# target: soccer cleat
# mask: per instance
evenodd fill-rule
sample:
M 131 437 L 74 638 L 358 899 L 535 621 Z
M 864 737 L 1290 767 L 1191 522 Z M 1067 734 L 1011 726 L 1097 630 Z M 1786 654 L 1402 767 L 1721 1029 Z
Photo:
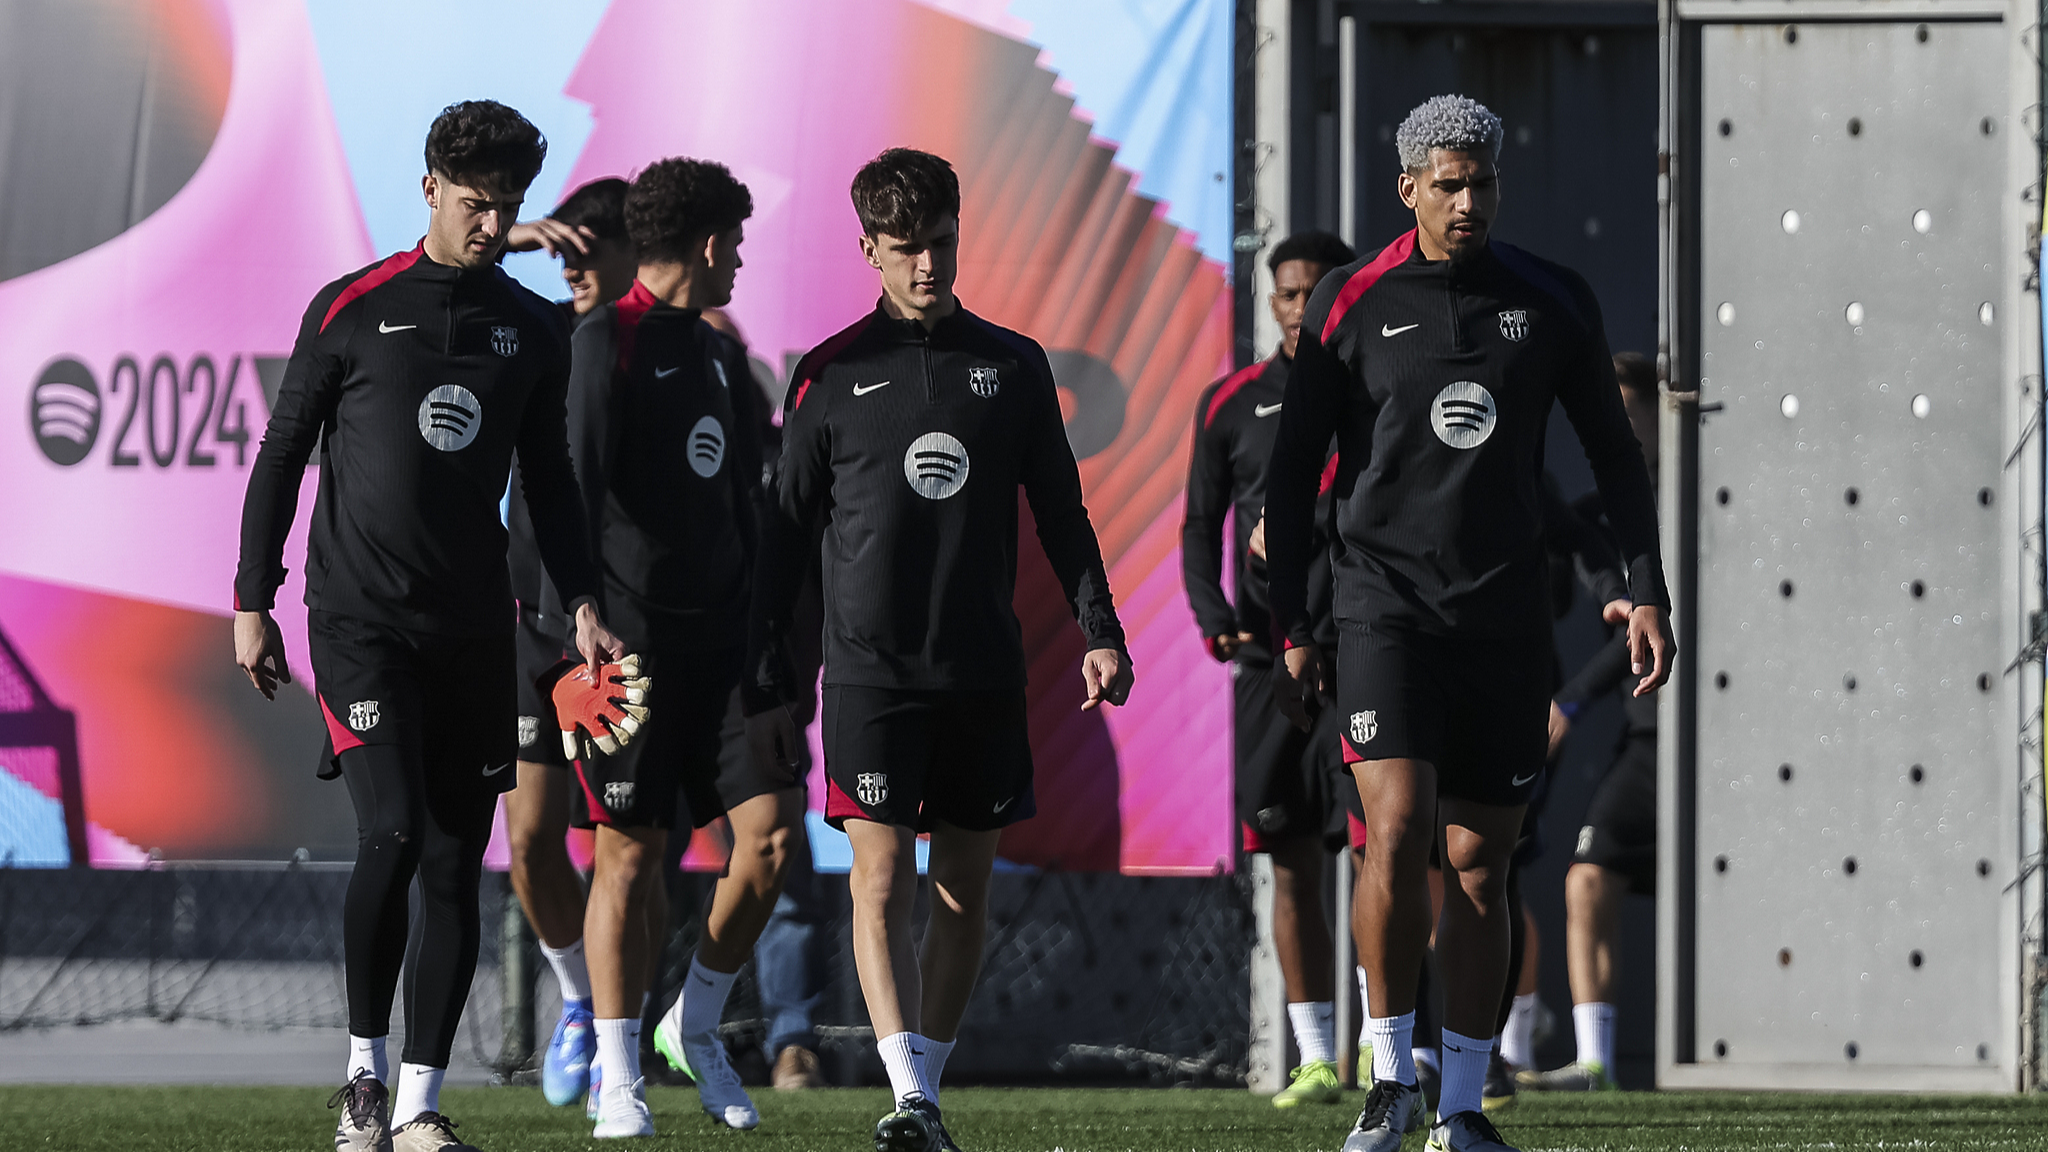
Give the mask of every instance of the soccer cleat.
M 681 1003 L 680 998 L 656 1027 L 655 1047 L 671 1066 L 682 1071 L 697 1084 L 702 1109 L 716 1121 L 738 1130 L 751 1130 L 759 1125 L 760 1117 L 729 1061 L 722 1041 L 715 1031 L 699 1037 L 685 1037 L 680 1033 Z
M 1434 1127 L 1427 1145 L 1428 1152 L 1519 1152 L 1506 1143 L 1492 1123 L 1482 1112 L 1467 1110 L 1440 1120 Z
M 1331 1061 L 1308 1061 L 1290 1072 L 1290 1084 L 1272 1098 L 1273 1107 L 1284 1109 L 1292 1108 L 1305 1103 L 1328 1104 L 1341 1101 L 1342 1088 L 1336 1067 Z
M 876 1152 L 958 1152 L 944 1128 L 937 1105 L 920 1094 L 914 1093 L 900 1101 L 896 1110 L 878 1121 L 874 1135 Z
M 335 1137 L 335 1152 L 392 1152 L 388 1091 L 372 1072 L 364 1070 L 335 1092 L 328 1102 L 328 1107 L 341 1109 Z
M 655 1132 L 650 1110 L 645 1100 L 645 1081 L 643 1077 L 629 1086 L 618 1086 L 602 1094 L 599 1105 L 599 1115 L 592 1136 L 598 1139 L 640 1137 L 652 1137 Z
M 1516 1081 L 1497 1048 L 1491 1053 L 1482 1092 L 1482 1110 L 1492 1112 L 1512 1106 L 1516 1099 Z
M 392 1138 L 392 1152 L 480 1152 L 473 1147 L 459 1140 L 452 1131 L 458 1126 L 452 1119 L 432 1111 L 422 1113 L 398 1127 Z
M 596 1046 L 593 1016 L 588 1001 L 571 1000 L 567 1002 L 543 1057 L 541 1074 L 544 1096 L 550 1104 L 558 1107 L 572 1105 L 589 1089 Z
M 1397 1152 L 1405 1134 L 1423 1129 L 1426 1106 L 1419 1088 L 1390 1081 L 1378 1081 L 1373 1084 L 1356 1124 L 1342 1146 L 1342 1152 Z
M 1618 1087 L 1605 1067 L 1598 1061 L 1577 1061 L 1547 1072 L 1524 1070 L 1517 1073 L 1515 1079 L 1519 1088 L 1540 1092 L 1586 1092 L 1615 1091 Z

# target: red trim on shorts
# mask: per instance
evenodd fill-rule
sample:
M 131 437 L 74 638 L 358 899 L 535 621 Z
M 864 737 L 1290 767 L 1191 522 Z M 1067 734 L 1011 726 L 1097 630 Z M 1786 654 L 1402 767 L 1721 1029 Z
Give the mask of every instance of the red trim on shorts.
M 1346 816 L 1349 845 L 1354 849 L 1362 849 L 1366 847 L 1369 833 L 1367 825 L 1354 814 L 1347 811 Z
M 1270 357 L 1233 373 L 1218 386 L 1204 415 L 1203 425 L 1205 429 L 1213 424 L 1224 404 L 1247 385 L 1260 377 L 1274 359 Z
M 1416 231 L 1412 229 L 1391 243 L 1371 262 L 1352 274 L 1340 290 L 1323 325 L 1320 339 L 1325 345 L 1330 341 L 1342 319 L 1353 305 L 1389 270 L 1406 261 L 1416 248 Z
M 1356 750 L 1352 744 L 1347 734 L 1340 733 L 1340 741 L 1343 753 L 1343 762 L 1347 765 L 1365 762 L 1370 758 Z
M 328 728 L 334 753 L 337 757 L 345 751 L 364 746 L 366 742 L 355 732 L 337 719 L 322 696 L 320 700 L 320 708 Z
M 827 820 L 852 818 L 859 819 L 869 819 L 868 815 L 853 799 L 843 792 L 835 780 L 828 775 L 825 815 Z
M 338 295 L 324 316 L 320 326 L 321 333 L 341 310 L 356 299 L 385 283 L 417 262 L 423 256 L 423 239 L 414 249 L 393 255 L 343 289 Z
M 571 768 L 578 784 L 583 790 L 592 822 L 610 825 L 614 823 L 608 810 L 599 801 L 584 774 L 583 761 L 578 760 L 571 762 Z
M 1243 852 L 1252 853 L 1263 853 L 1270 852 L 1271 848 L 1262 835 L 1252 825 L 1240 822 Z

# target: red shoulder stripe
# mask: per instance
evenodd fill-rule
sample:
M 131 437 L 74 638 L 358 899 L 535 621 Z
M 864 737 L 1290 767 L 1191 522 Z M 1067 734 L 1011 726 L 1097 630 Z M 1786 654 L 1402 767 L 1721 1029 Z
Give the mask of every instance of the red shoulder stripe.
M 1333 453 L 1323 469 L 1320 480 L 1318 495 L 1325 495 L 1330 493 L 1336 480 L 1339 464 L 1339 456 Z
M 636 279 L 628 293 L 616 302 L 615 341 L 618 353 L 617 370 L 622 373 L 629 371 L 639 322 L 657 301 L 649 289 Z
M 1372 261 L 1353 274 L 1340 289 L 1323 326 L 1320 338 L 1325 344 L 1331 339 L 1339 323 L 1351 307 L 1389 270 L 1406 261 L 1415 249 L 1416 232 L 1412 229 L 1391 243 Z
M 1271 357 L 1246 367 L 1228 377 L 1218 386 L 1204 415 L 1203 425 L 1205 429 L 1212 425 L 1224 404 L 1234 395 L 1251 382 L 1259 378 L 1272 361 Z
M 833 336 L 806 355 L 798 366 L 794 397 L 789 410 L 794 413 L 801 405 L 811 384 L 820 377 L 825 368 L 871 325 L 877 313 L 871 312 Z
M 328 309 L 320 325 L 322 333 L 341 310 L 356 299 L 375 289 L 410 267 L 423 255 L 423 241 L 411 250 L 393 255 L 343 289 Z

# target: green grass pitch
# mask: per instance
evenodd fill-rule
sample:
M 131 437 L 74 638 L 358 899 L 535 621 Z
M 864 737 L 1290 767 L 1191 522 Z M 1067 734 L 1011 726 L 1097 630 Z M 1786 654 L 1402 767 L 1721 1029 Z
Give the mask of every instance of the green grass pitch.
M 1504 1135 L 1527 1152 L 1913 1149 L 1972 1150 L 2048 1150 L 2048 1099 L 2024 1097 L 1893 1097 L 1642 1093 L 1524 1099 L 1498 1118 Z M 1276 1111 L 1263 1099 L 1230 1090 L 952 1089 L 945 1093 L 949 1127 L 966 1152 L 1335 1152 L 1364 1097 L 1350 1092 L 1344 1105 Z M 333 1120 L 321 1090 L 277 1088 L 0 1086 L 0 1149 L 94 1152 L 300 1152 L 330 1148 Z M 655 1140 L 624 1142 L 627 1148 L 781 1152 L 871 1149 L 871 1125 L 889 1104 L 882 1088 L 756 1094 L 764 1126 L 747 1134 L 716 1128 L 697 1111 L 694 1091 L 654 1087 L 649 1094 L 660 1134 Z M 543 1152 L 594 1147 L 581 1108 L 549 1109 L 535 1089 L 450 1089 L 442 1104 L 461 1124 L 459 1135 L 488 1152 Z M 1421 1152 L 1425 1137 L 1409 1136 L 1404 1152 Z

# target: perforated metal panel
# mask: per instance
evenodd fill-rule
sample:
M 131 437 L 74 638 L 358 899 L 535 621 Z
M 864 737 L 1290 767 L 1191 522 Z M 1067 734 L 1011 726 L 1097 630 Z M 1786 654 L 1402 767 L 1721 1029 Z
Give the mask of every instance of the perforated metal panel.
M 1777 1069 L 1806 1068 L 1801 1084 L 1909 1083 L 1913 1074 L 1942 1072 L 1941 1086 L 2012 1086 L 2018 1061 L 2016 919 L 2008 889 L 2018 864 L 2017 680 L 2005 673 L 2022 629 L 2008 455 L 2013 446 L 2007 326 L 2018 263 L 2009 249 L 2008 30 L 2000 22 L 1709 24 L 1694 31 L 1697 248 L 1693 287 L 1699 402 L 1693 660 L 1691 1059 L 1728 1070 L 1721 1082 L 1779 1083 Z

